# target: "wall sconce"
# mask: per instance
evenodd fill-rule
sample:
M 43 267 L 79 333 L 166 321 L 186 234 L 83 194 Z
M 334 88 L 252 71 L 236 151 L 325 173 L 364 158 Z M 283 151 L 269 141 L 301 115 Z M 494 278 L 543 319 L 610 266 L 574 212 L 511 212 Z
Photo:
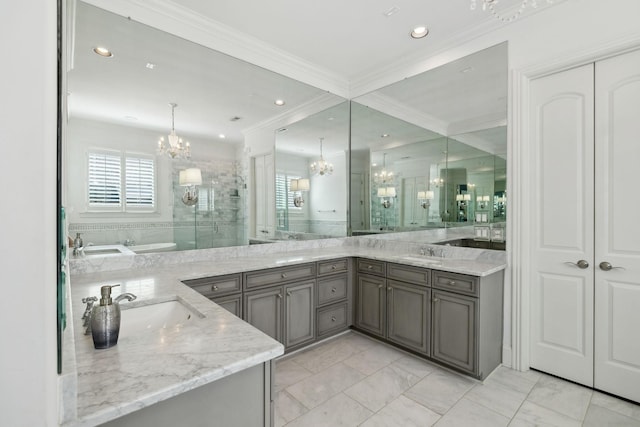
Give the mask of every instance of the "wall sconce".
M 476 200 L 479 205 L 480 210 L 481 209 L 485 209 L 487 205 L 487 204 L 490 200 L 490 196 L 486 195 L 482 196 L 477 196 Z
M 467 204 L 465 203 L 471 200 L 471 195 L 469 194 L 457 194 L 456 197 L 456 201 L 460 203 L 459 204 L 463 206 Z
M 434 191 L 420 191 L 417 193 L 417 197 L 419 201 L 421 206 L 423 209 L 427 209 L 430 205 L 430 201 L 434 199 Z
M 183 203 L 188 206 L 194 206 L 198 201 L 198 195 L 197 186 L 202 184 L 202 180 L 201 171 L 199 168 L 189 168 L 179 172 L 179 185 L 185 187 L 185 191 L 182 198 Z
M 302 191 L 309 191 L 310 187 L 310 183 L 309 179 L 304 179 L 292 179 L 289 186 L 290 190 L 296 193 L 293 199 L 294 206 L 298 207 L 302 207 L 305 201 L 302 196 Z
M 385 208 L 389 208 L 391 205 L 391 198 L 397 197 L 396 196 L 396 191 L 395 187 L 380 187 L 377 191 L 377 196 L 382 199 L 382 206 Z

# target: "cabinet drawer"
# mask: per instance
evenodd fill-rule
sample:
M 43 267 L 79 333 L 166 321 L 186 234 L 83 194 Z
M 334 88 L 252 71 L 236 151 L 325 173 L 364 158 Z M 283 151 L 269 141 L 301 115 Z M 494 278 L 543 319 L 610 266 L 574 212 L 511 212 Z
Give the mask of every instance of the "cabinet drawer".
M 218 305 L 240 318 L 242 318 L 242 294 L 238 294 L 217 298 L 211 299 Z
M 478 277 L 434 270 L 432 272 L 432 285 L 433 287 L 467 295 L 478 296 Z
M 338 301 L 347 298 L 348 281 L 348 277 L 345 273 L 341 275 L 339 275 L 318 280 L 317 285 L 317 290 L 318 294 L 317 299 L 319 306 L 325 305 L 329 303 Z
M 385 275 L 385 264 L 383 261 L 379 261 L 359 258 L 357 261 L 357 268 L 358 272 L 383 276 Z
M 182 282 L 201 294 L 209 298 L 213 298 L 219 296 L 241 291 L 241 274 L 233 274 L 231 275 L 217 276 L 186 280 Z
M 318 276 L 336 273 L 341 272 L 346 272 L 348 269 L 348 260 L 345 258 L 341 259 L 325 261 L 321 261 L 317 263 L 318 269 Z
M 388 263 L 387 266 L 387 278 L 389 278 L 406 282 L 416 284 L 429 285 L 430 283 L 431 270 L 424 268 Z
M 311 278 L 315 277 L 316 272 L 315 263 L 310 263 L 289 267 L 281 267 L 244 273 L 244 281 L 246 289 L 252 289 L 257 287 L 281 284 L 297 280 Z
M 317 310 L 317 336 L 319 337 L 347 328 L 347 302 L 330 306 L 323 308 Z

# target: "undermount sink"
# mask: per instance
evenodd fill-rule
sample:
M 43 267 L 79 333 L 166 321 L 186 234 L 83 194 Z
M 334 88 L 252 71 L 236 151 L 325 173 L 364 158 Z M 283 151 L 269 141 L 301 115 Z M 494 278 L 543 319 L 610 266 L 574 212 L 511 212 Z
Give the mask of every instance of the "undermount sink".
M 156 331 L 164 329 L 169 330 L 179 330 L 181 327 L 204 317 L 199 311 L 186 305 L 181 300 L 170 300 L 146 305 L 132 306 L 128 307 L 126 303 L 121 305 L 121 316 L 120 337 L 137 335 Z
M 121 255 L 130 255 L 134 254 L 131 250 L 122 245 L 90 245 L 84 247 L 83 251 L 85 256 L 89 257 L 98 256 Z

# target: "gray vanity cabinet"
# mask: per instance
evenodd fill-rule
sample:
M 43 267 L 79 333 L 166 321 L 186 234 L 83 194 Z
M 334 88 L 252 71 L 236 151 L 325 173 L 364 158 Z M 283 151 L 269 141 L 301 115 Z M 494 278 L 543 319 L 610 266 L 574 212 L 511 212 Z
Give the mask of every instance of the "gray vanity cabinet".
M 232 313 L 238 317 L 242 318 L 242 276 L 239 274 L 233 274 L 200 278 L 185 280 L 182 282 L 214 302 Z
M 356 301 L 356 316 L 355 323 L 356 327 L 370 333 L 384 338 L 386 327 L 386 278 L 366 274 L 358 274 L 357 278 Z
M 460 369 L 481 380 L 494 370 L 502 361 L 503 304 L 503 271 L 482 277 L 478 277 L 441 271 L 432 270 L 432 334 L 431 357 L 448 365 Z
M 244 306 L 245 320 L 255 327 L 276 340 L 282 343 L 282 331 L 283 327 L 282 318 L 282 311 L 283 291 L 282 287 L 274 287 L 266 289 L 245 293 L 244 298 Z
M 387 279 L 387 331 L 386 335 L 388 340 L 412 349 L 424 354 L 429 354 L 430 334 L 429 328 L 431 315 L 431 290 L 424 286 Z
M 284 317 L 285 321 L 284 328 L 284 343 L 286 349 L 313 341 L 315 337 L 315 307 L 314 303 L 315 283 L 313 280 L 302 284 L 290 285 L 284 286 Z

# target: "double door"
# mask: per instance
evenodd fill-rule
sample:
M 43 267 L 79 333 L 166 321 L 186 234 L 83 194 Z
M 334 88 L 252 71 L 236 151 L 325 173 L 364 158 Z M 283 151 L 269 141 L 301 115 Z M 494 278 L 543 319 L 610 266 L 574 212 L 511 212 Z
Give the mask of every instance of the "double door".
M 530 200 L 533 222 L 530 287 L 530 363 L 531 367 L 589 386 L 640 402 L 640 340 L 636 331 L 640 321 L 640 203 L 635 191 L 640 147 L 640 50 L 535 80 L 531 84 L 531 160 L 534 164 Z

